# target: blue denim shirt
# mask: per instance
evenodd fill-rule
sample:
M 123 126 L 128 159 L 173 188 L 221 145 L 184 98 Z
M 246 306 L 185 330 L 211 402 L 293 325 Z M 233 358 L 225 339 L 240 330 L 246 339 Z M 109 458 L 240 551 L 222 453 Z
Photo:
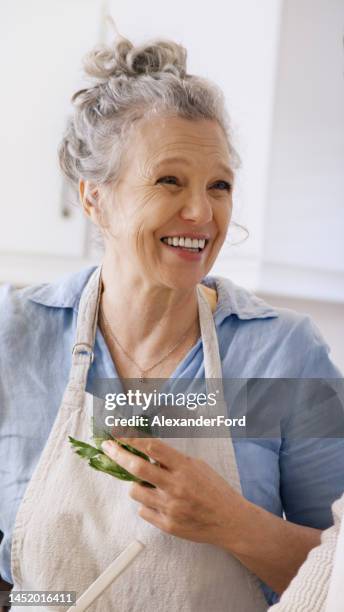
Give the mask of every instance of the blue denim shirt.
M 79 301 L 83 288 L 95 267 L 89 267 L 56 282 L 18 289 L 3 284 L 0 290 L 0 529 L 4 535 L 0 548 L 0 576 L 12 583 L 10 564 L 11 539 L 16 513 L 28 483 L 52 428 L 69 375 Z M 214 319 L 217 331 L 224 378 L 343 378 L 329 356 L 329 348 L 317 328 L 309 317 L 284 308 L 275 309 L 252 293 L 223 277 L 207 276 L 202 280 L 203 284 L 217 289 L 218 301 Z M 233 439 L 243 495 L 252 502 L 279 516 L 285 515 L 288 520 L 323 530 L 332 524 L 330 504 L 344 492 L 344 442 L 342 438 L 324 439 Z M 98 326 L 94 350 L 95 358 L 90 368 L 88 379 L 117 377 L 116 369 L 104 339 Z M 173 377 L 193 378 L 204 376 L 202 343 L 200 338 L 173 373 Z M 269 603 L 276 601 L 276 596 L 262 584 Z

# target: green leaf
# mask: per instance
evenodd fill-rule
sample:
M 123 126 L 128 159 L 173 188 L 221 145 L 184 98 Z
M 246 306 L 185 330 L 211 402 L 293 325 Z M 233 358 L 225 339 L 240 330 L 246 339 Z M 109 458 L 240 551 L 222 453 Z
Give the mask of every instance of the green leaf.
M 74 447 L 79 450 L 75 451 L 81 456 L 86 458 L 95 456 L 99 454 L 100 453 L 104 454 L 104 452 L 100 449 L 94 447 L 84 442 L 77 440 L 71 436 L 68 436 L 69 440 L 73 447 Z
M 131 446 L 127 444 L 122 443 L 107 432 L 103 432 L 101 435 L 93 436 L 93 440 L 95 441 L 96 447 L 76 439 L 71 436 L 68 436 L 70 442 L 76 453 L 83 459 L 87 459 L 89 464 L 92 468 L 103 472 L 122 480 L 138 482 L 150 487 L 155 488 L 155 486 L 134 476 L 105 454 L 101 447 L 101 443 L 105 440 L 111 440 L 115 441 L 121 446 L 125 448 L 130 452 L 143 458 L 149 462 L 149 457 L 145 454 Z
M 118 440 L 116 440 L 118 444 L 130 452 L 136 455 L 141 457 L 146 460 L 149 461 L 149 457 L 144 453 L 133 447 Z

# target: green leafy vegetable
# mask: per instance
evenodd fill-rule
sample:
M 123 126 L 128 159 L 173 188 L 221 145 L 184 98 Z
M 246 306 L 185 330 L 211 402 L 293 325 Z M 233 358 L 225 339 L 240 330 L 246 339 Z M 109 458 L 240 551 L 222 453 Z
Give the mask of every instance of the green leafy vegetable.
M 147 486 L 154 487 L 153 485 L 136 477 L 126 470 L 105 454 L 101 447 L 102 442 L 106 440 L 112 440 L 130 452 L 148 461 L 149 461 L 149 457 L 145 454 L 131 446 L 121 442 L 107 432 L 104 432 L 93 436 L 94 446 L 76 439 L 71 436 L 68 436 L 70 442 L 76 453 L 82 458 L 88 460 L 88 464 L 94 469 L 101 471 L 122 480 L 139 482 Z

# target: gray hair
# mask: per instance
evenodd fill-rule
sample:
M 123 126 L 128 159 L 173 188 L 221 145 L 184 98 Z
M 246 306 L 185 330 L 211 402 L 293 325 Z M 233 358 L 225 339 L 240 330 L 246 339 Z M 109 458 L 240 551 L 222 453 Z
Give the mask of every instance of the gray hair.
M 175 115 L 192 120 L 199 119 L 212 119 L 217 121 L 223 129 L 227 142 L 233 170 L 240 165 L 239 157 L 232 145 L 229 117 L 226 112 L 223 93 L 219 87 L 210 80 L 186 73 L 187 50 L 181 45 L 169 40 L 155 40 L 135 47 L 128 39 L 121 37 L 111 46 L 97 46 L 84 57 L 84 71 L 91 81 L 91 86 L 76 92 L 73 96 L 74 114 L 69 118 L 64 136 L 59 147 L 59 163 L 64 174 L 76 187 L 80 179 L 92 181 L 101 184 L 116 180 L 120 170 L 120 162 L 130 128 L 135 121 L 152 113 L 166 115 Z

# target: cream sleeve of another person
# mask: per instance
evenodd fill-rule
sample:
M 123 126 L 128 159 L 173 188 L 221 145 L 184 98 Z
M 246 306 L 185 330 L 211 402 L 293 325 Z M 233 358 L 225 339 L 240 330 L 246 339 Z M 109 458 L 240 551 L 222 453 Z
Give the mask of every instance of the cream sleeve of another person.
M 269 608 L 269 612 L 339 612 L 343 610 L 344 603 L 344 494 L 340 499 L 336 500 L 332 506 L 334 525 L 323 532 L 320 545 L 311 550 L 306 560 L 282 596 L 279 603 Z

